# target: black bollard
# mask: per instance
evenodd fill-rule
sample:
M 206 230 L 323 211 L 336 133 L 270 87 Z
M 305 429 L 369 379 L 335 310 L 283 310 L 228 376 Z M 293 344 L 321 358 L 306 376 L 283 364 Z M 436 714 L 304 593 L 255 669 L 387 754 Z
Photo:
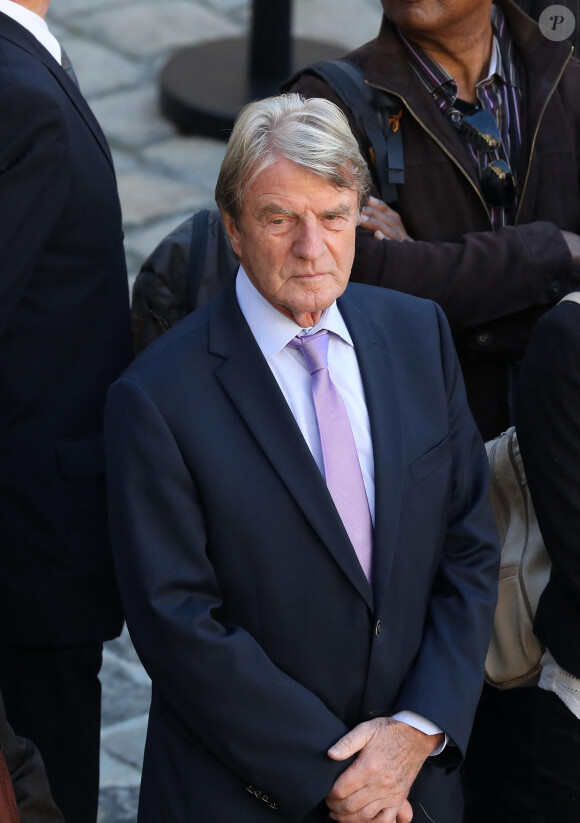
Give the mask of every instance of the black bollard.
M 291 37 L 291 0 L 253 0 L 251 32 L 249 38 L 228 38 L 182 49 L 171 58 L 162 71 L 160 81 L 160 103 L 162 112 L 185 134 L 200 134 L 227 140 L 239 110 L 250 101 L 276 94 L 282 82 L 294 71 L 314 61 L 339 57 L 347 50 L 342 46 L 310 40 L 296 40 Z
M 291 0 L 253 0 L 252 30 L 250 44 L 250 80 L 252 97 L 256 99 L 273 94 L 290 74 L 292 65 L 291 30 Z

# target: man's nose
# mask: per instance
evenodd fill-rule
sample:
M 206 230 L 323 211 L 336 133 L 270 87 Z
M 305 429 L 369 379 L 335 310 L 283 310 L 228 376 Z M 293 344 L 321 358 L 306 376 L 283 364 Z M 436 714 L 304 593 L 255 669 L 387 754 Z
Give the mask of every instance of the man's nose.
M 312 221 L 305 221 L 299 224 L 297 230 L 297 236 L 295 241 L 293 250 L 295 255 L 300 258 L 310 260 L 315 260 L 322 256 L 327 248 L 322 236 L 322 229 L 315 220 Z

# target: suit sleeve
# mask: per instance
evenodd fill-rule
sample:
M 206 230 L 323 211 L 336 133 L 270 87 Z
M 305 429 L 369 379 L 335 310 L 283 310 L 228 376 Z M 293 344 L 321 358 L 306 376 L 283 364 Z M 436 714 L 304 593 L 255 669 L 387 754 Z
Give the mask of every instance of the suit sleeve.
M 327 748 L 347 731 L 345 725 L 314 695 L 275 666 L 249 632 L 223 619 L 220 591 L 210 557 L 211 541 L 206 529 L 202 499 L 169 428 L 151 399 L 136 382 L 126 377 L 111 386 L 105 420 L 108 461 L 110 524 L 117 571 L 129 629 L 137 650 L 156 687 L 188 739 L 213 754 L 230 772 L 270 793 L 288 821 L 300 820 L 323 799 L 346 764 L 334 764 L 326 755 Z
M 463 381 L 448 326 L 438 307 L 442 368 L 447 397 L 451 446 L 452 476 L 446 525 L 438 567 L 431 592 L 421 647 L 399 695 L 395 710 L 408 709 L 429 718 L 448 734 L 461 754 L 465 753 L 475 711 L 483 684 L 484 664 L 490 638 L 496 603 L 500 553 L 496 529 L 488 498 L 489 480 L 488 463 L 484 447 L 467 405 Z M 453 754 L 452 748 L 448 747 L 443 762 Z
M 55 100 L 40 89 L 15 82 L 0 89 L 0 337 L 4 334 L 27 283 L 33 275 L 39 256 L 45 249 L 53 227 L 59 216 L 64 203 L 68 184 L 68 135 L 63 117 Z

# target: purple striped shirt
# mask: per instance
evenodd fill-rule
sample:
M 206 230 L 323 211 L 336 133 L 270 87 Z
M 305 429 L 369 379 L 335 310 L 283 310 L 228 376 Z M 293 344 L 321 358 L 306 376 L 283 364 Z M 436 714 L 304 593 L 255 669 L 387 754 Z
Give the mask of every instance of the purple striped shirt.
M 497 121 L 503 144 L 499 152 L 500 157 L 509 162 L 513 171 L 517 166 L 517 160 L 522 141 L 520 111 L 521 90 L 513 50 L 513 42 L 503 12 L 494 4 L 491 13 L 494 35 L 489 76 L 476 85 L 476 94 L 480 107 L 489 110 Z M 408 40 L 398 29 L 397 35 L 405 49 L 411 66 L 424 84 L 443 113 L 456 106 L 457 95 L 457 84 L 451 75 L 416 44 Z M 492 223 L 495 230 L 514 221 L 515 205 L 508 208 L 489 208 Z M 475 167 L 478 171 L 480 159 L 471 145 L 465 141 Z M 481 157 L 482 162 L 489 162 L 495 155 Z

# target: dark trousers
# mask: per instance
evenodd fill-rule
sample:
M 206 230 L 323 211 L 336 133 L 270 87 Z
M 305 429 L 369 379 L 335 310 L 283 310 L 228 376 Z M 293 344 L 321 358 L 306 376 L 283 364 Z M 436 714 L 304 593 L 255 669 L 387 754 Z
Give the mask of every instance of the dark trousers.
M 98 676 L 102 660 L 102 643 L 70 646 L 30 647 L 11 645 L 0 646 L 0 684 L 9 721 L 17 734 L 33 741 L 41 752 L 54 798 L 67 823 L 96 823 L 98 806 L 101 700 L 101 688 Z
M 545 823 L 578 823 L 580 819 L 580 722 L 554 693 L 538 689 L 539 695 L 537 720 L 539 731 L 539 745 L 537 749 L 537 759 L 536 774 L 543 795 L 544 817 Z
M 479 706 L 462 773 L 466 805 L 464 823 L 577 823 L 580 819 L 580 723 L 555 694 L 535 687 L 500 691 L 486 685 Z
M 476 714 L 474 725 L 462 771 L 465 800 L 464 823 L 544 823 L 542 811 L 542 800 L 537 782 L 534 778 L 538 733 L 536 721 L 539 689 L 533 687 L 501 691 L 485 684 Z

